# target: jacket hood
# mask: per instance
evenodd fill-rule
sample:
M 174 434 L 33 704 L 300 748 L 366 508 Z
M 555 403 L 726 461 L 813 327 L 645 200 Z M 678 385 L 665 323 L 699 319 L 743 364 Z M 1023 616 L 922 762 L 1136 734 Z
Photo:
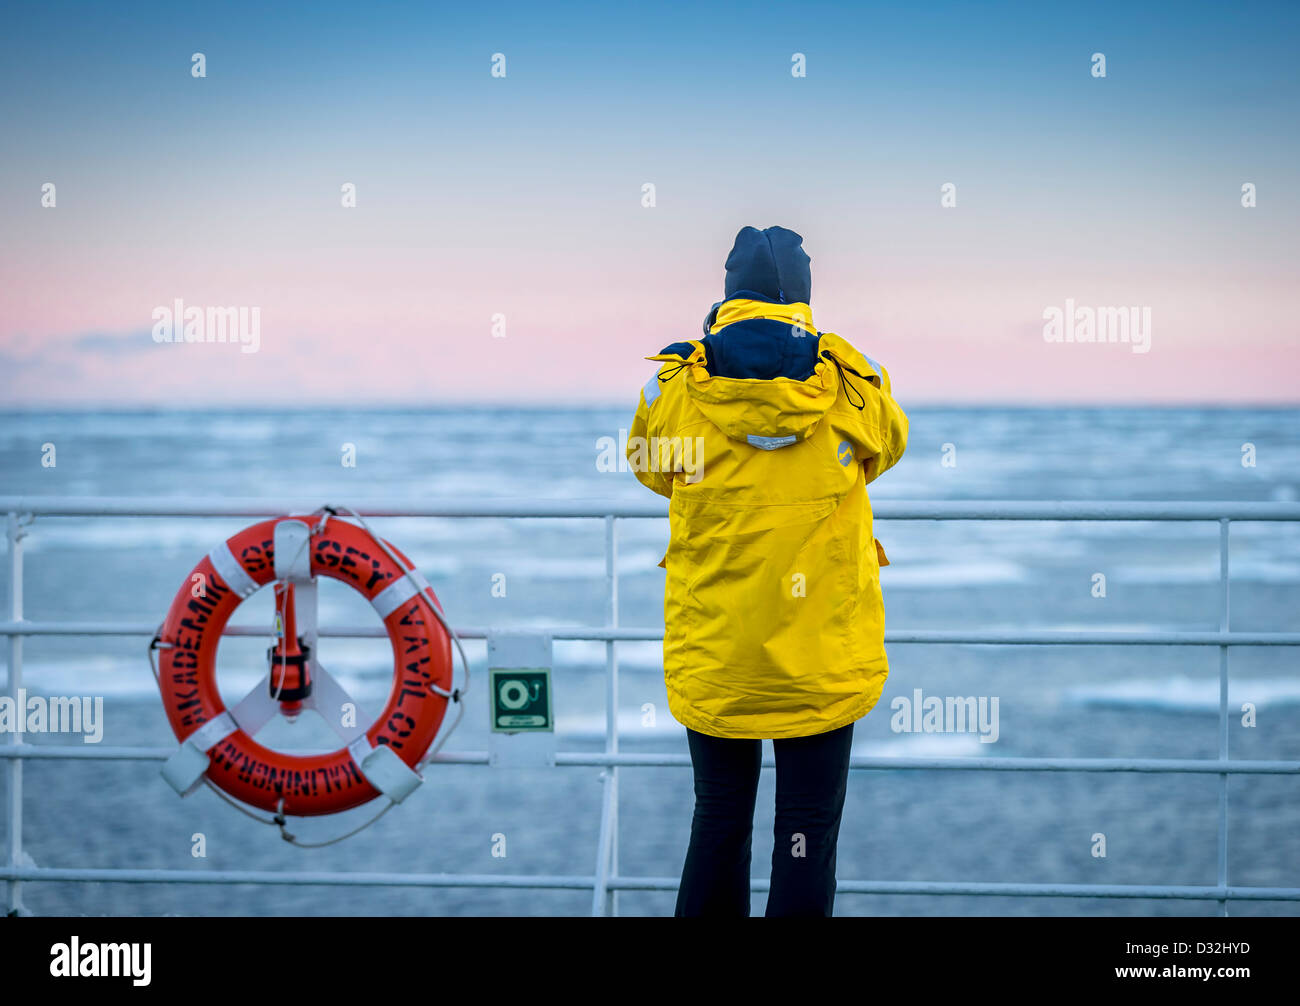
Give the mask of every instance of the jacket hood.
M 708 337 L 675 344 L 647 359 L 678 362 L 690 396 L 705 417 L 729 437 L 765 449 L 775 449 L 808 438 L 837 399 L 842 383 L 850 386 L 845 395 L 855 404 L 863 399 L 851 389 L 854 381 L 880 382 L 877 373 L 865 357 L 837 334 L 816 332 L 808 303 L 779 304 L 743 299 L 724 302 Z M 671 370 L 664 376 L 671 380 L 679 371 Z
M 725 299 L 732 299 L 743 292 L 756 293 L 778 303 L 809 303 L 811 290 L 810 258 L 802 247 L 802 237 L 796 232 L 776 226 L 761 230 L 748 226 L 740 230 L 725 264 Z

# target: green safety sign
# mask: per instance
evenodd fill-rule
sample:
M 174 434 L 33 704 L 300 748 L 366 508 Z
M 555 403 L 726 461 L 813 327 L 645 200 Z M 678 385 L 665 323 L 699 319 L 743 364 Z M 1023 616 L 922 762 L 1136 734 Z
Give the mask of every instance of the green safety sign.
M 553 723 L 549 668 L 489 668 L 490 677 L 492 730 L 498 732 L 553 732 Z

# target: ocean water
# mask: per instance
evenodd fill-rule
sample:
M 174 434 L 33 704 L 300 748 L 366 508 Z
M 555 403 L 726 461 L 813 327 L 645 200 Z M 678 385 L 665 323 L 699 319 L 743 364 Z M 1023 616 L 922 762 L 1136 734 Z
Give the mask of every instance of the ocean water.
M 629 409 L 475 409 L 436 411 L 0 413 L 0 494 L 167 496 L 289 496 L 338 503 L 384 496 L 516 500 L 651 498 L 630 473 L 599 470 L 600 440 L 628 427 Z M 331 849 L 297 850 L 204 791 L 180 800 L 150 762 L 27 762 L 23 845 L 40 866 L 590 874 L 595 860 L 601 793 L 599 769 L 511 770 L 459 765 L 432 765 L 423 788 L 366 832 Z M 1213 885 L 1216 879 L 1217 776 L 1137 774 L 889 771 L 853 773 L 838 847 L 840 879 Z M 857 753 L 888 756 L 1216 757 L 1219 659 L 1216 648 L 891 645 L 891 676 L 881 703 L 854 731 Z M 916 409 L 907 456 L 871 488 L 877 499 L 1300 500 L 1300 412 L 1288 409 Z M 877 533 L 892 562 L 881 574 L 891 629 L 1218 629 L 1218 529 L 1213 523 L 879 522 Z M 604 622 L 603 524 L 597 520 L 377 520 L 376 529 L 418 562 L 457 624 L 515 627 Z M 251 522 L 225 519 L 40 518 L 26 541 L 25 617 L 160 622 L 183 578 L 212 545 Z M 33 912 L 75 914 L 568 914 L 588 911 L 590 894 L 560 891 L 30 883 L 22 895 Z M 172 745 L 141 639 L 36 637 L 25 642 L 24 679 L 30 693 L 103 696 L 105 745 Z M 1300 760 L 1300 658 L 1294 648 L 1235 648 L 1231 654 L 1230 749 L 1233 758 Z M 1300 782 L 1291 776 L 1232 777 L 1230 781 L 1229 883 L 1253 886 L 1300 886 Z M 1241 523 L 1231 529 L 1232 628 L 1259 631 L 1300 631 L 1300 526 Z M 686 769 L 622 769 L 619 873 L 673 878 L 681 872 L 693 800 Z M 839 895 L 836 914 L 1216 914 L 1216 903 L 1192 901 Z M 658 643 L 619 643 L 623 750 L 685 752 L 685 734 L 667 712 Z M 560 750 L 599 750 L 604 732 L 604 645 L 555 643 L 555 701 Z M 662 628 L 664 519 L 619 522 L 621 624 Z M 922 694 L 998 700 L 997 741 L 968 732 L 912 733 L 890 729 L 893 700 Z M 383 701 L 392 662 L 385 640 L 323 640 L 328 665 L 363 704 Z M 234 700 L 264 673 L 265 639 L 225 640 L 218 663 L 223 694 Z M 446 750 L 484 751 L 488 742 L 483 643 L 466 643 L 476 676 L 466 716 Z M 772 850 L 773 773 L 765 771 L 756 815 L 753 876 L 765 877 Z M 322 585 L 322 623 L 367 623 L 371 609 L 341 586 Z M 262 737 L 291 746 L 336 745 L 306 718 Z M 671 914 L 671 892 L 622 892 L 621 914 Z M 334 835 L 368 814 L 364 811 L 294 827 L 305 840 Z M 271 625 L 267 590 L 248 600 L 235 621 Z M 1234 902 L 1232 914 L 1295 915 L 1296 903 Z M 70 743 L 69 735 L 33 735 L 32 743 Z M 1106 597 L 1093 597 L 1094 574 L 1105 574 Z M 495 575 L 505 574 L 506 597 L 492 596 Z M 1106 857 L 1093 856 L 1096 833 L 1106 835 Z M 1255 706 L 1254 725 L 1242 723 L 1242 704 Z M 355 448 L 355 468 L 340 463 L 347 445 Z M 201 833 L 207 856 L 191 855 Z

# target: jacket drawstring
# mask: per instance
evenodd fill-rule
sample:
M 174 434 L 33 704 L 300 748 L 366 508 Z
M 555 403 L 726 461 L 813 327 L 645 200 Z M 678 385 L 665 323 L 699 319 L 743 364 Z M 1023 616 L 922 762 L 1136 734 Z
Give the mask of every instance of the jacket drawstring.
M 684 368 L 690 364 L 683 362 L 671 370 L 658 375 L 658 380 L 664 384 Z
M 828 353 L 827 356 L 835 366 L 840 376 L 841 382 L 845 389 L 846 397 L 850 404 L 861 412 L 866 406 L 865 398 L 862 394 L 847 378 L 844 372 L 845 368 L 840 363 L 834 356 Z M 855 404 L 850 392 L 857 395 L 861 404 Z

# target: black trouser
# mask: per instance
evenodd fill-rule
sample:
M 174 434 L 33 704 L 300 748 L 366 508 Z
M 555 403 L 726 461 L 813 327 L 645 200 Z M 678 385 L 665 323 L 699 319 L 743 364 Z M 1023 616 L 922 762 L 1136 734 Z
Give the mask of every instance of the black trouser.
M 774 740 L 776 779 L 775 841 L 767 916 L 831 916 L 834 898 L 837 839 L 846 789 L 853 723 L 836 730 L 807 737 Z M 695 806 L 688 849 L 675 911 L 676 916 L 748 916 L 750 912 L 750 877 L 753 818 L 761 765 L 761 740 L 712 737 L 687 729 L 694 772 Z

